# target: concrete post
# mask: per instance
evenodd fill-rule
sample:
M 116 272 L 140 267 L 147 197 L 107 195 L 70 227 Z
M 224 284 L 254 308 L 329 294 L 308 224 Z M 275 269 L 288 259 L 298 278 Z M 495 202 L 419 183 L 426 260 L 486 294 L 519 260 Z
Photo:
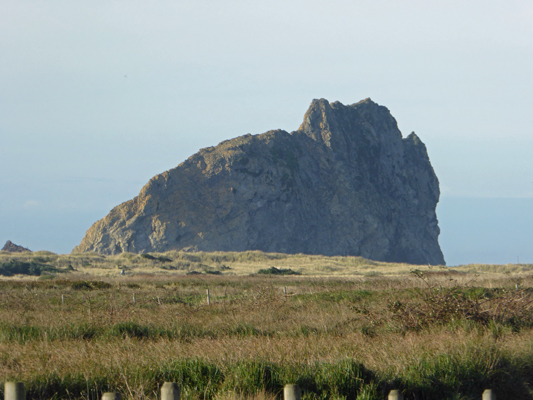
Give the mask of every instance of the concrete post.
M 161 388 L 161 400 L 180 400 L 180 389 L 177 383 L 171 382 L 165 382 Z
M 107 392 L 102 395 L 102 400 L 122 400 L 122 397 L 120 393 L 112 392 Z
M 294 384 L 288 384 L 284 386 L 284 400 L 301 400 L 301 390 L 298 385 Z
M 25 387 L 22 382 L 5 382 L 4 393 L 4 400 L 26 400 L 26 396 Z
M 496 400 L 496 396 L 495 393 L 493 393 L 491 389 L 487 389 L 483 392 L 482 399 L 483 400 Z
M 388 400 L 403 400 L 404 398 L 402 392 L 399 390 L 391 390 L 388 396 Z
M 207 305 L 210 305 L 210 293 L 208 288 L 207 291 Z

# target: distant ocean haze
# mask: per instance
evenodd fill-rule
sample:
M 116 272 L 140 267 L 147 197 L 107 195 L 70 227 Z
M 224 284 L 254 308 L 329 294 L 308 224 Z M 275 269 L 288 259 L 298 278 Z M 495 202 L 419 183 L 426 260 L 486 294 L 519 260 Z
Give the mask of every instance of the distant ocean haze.
M 449 266 L 471 263 L 489 263 L 493 264 L 522 263 L 533 263 L 533 198 L 476 198 L 442 197 L 437 207 L 437 215 L 441 231 L 439 242 L 444 254 L 446 262 Z

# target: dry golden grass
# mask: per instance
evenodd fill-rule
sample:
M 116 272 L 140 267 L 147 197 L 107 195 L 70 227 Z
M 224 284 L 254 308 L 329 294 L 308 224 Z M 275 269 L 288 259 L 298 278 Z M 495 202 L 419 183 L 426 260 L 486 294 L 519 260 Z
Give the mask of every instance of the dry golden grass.
M 156 259 L 147 259 L 145 255 L 128 253 L 112 256 L 105 256 L 94 253 L 68 254 L 58 255 L 47 251 L 16 253 L 0 251 L 0 265 L 13 259 L 27 262 L 36 261 L 62 268 L 72 267 L 77 274 L 110 277 L 117 276 L 123 268 L 128 275 L 146 274 L 151 275 L 185 275 L 192 272 L 215 273 L 243 276 L 257 273 L 260 269 L 277 268 L 289 268 L 306 276 L 355 277 L 391 276 L 408 274 L 414 269 L 436 273 L 451 270 L 460 273 L 483 275 L 489 280 L 507 279 L 510 273 L 517 278 L 533 274 L 533 264 L 514 264 L 500 265 L 472 264 L 449 268 L 442 266 L 416 265 L 379 262 L 352 256 L 336 256 L 330 257 L 317 255 L 265 253 L 259 251 L 235 252 L 183 252 L 173 251 L 151 254 Z M 471 275 L 464 278 L 458 277 L 459 280 L 471 279 Z M 170 261 L 161 261 L 157 258 L 163 258 Z M 17 279 L 28 277 L 17 276 Z
M 511 353 L 532 352 L 533 333 L 527 332 L 512 335 L 496 341 L 491 335 L 480 335 L 478 331 L 457 332 L 441 329 L 418 334 L 413 332 L 402 335 L 391 333 L 371 338 L 359 332 L 353 332 L 336 338 L 333 342 L 330 337 L 311 335 L 304 340 L 300 337 L 277 337 L 268 339 L 257 337 L 226 337 L 219 339 L 199 339 L 188 342 L 181 342 L 172 340 L 142 341 L 128 338 L 105 341 L 68 340 L 57 343 L 45 340 L 22 344 L 0 344 L 2 359 L 1 377 L 15 376 L 21 379 L 27 379 L 44 371 L 63 374 L 67 371 L 75 371 L 85 375 L 111 374 L 115 371 L 134 371 L 142 366 L 157 366 L 181 358 L 201 358 L 217 364 L 231 363 L 237 361 L 258 359 L 278 363 L 313 364 L 318 361 L 325 362 L 334 362 L 340 359 L 352 358 L 363 362 L 367 368 L 389 373 L 399 374 L 419 361 L 422 356 L 465 352 L 477 347 L 496 345 L 503 351 Z
M 244 361 L 259 361 L 282 365 L 312 365 L 317 362 L 334 364 L 340 360 L 356 360 L 373 372 L 384 387 L 393 376 L 411 376 L 413 367 L 442 356 L 462 360 L 487 359 L 496 366 L 499 359 L 533 360 L 533 329 L 531 321 L 517 324 L 493 320 L 478 322 L 459 316 L 409 328 L 390 307 L 398 302 L 409 306 L 412 313 L 423 311 L 425 293 L 459 289 L 465 293 L 508 297 L 511 301 L 495 304 L 481 297 L 482 313 L 499 304 L 508 304 L 509 312 L 530 313 L 533 276 L 530 265 L 510 266 L 473 265 L 453 268 L 380 263 L 359 258 L 272 254 L 257 252 L 235 253 L 178 253 L 152 254 L 155 259 L 129 254 L 106 257 L 94 254 L 57 255 L 45 252 L 15 254 L 0 252 L 0 264 L 15 260 L 48 264 L 65 271 L 46 277 L 7 277 L 0 281 L 0 380 L 15 379 L 34 382 L 44 375 L 64 379 L 74 373 L 90 379 L 109 375 L 129 398 L 144 399 L 151 381 L 146 376 L 178 360 L 198 358 L 223 369 Z M 294 276 L 257 276 L 257 270 L 271 267 L 289 268 L 302 274 Z M 259 387 L 257 393 L 246 395 L 259 400 L 272 400 L 276 395 Z M 244 395 L 220 390 L 215 398 L 223 400 Z M 206 290 L 209 289 L 211 304 L 206 303 Z M 196 395 L 187 392 L 185 398 L 194 399 Z M 198 275 L 186 275 L 193 271 L 203 272 Z M 205 273 L 219 271 L 220 275 Z

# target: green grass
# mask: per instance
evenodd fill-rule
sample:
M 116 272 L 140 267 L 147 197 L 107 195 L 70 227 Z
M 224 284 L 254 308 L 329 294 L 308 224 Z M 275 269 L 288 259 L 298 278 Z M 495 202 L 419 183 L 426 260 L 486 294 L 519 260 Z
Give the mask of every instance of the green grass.
M 332 362 L 321 362 L 304 365 L 291 363 L 279 363 L 257 360 L 217 364 L 200 359 L 183 359 L 157 365 L 147 365 L 140 368 L 127 368 L 108 371 L 88 377 L 75 373 L 60 376 L 54 373 L 43 373 L 26 381 L 28 396 L 33 399 L 96 398 L 106 391 L 118 391 L 127 396 L 146 398 L 157 392 L 164 381 L 179 382 L 182 389 L 182 398 L 208 400 L 232 393 L 248 396 L 266 392 L 280 398 L 285 384 L 291 383 L 300 385 L 304 399 L 383 399 L 392 388 L 401 389 L 407 399 L 480 399 L 484 389 L 492 388 L 500 399 L 530 399 L 531 395 L 526 382 L 529 371 L 524 365 L 526 360 L 511 359 L 494 349 L 467 349 L 467 356 L 443 354 L 432 356 L 425 355 L 401 375 L 393 377 L 373 372 L 360 363 L 349 359 Z

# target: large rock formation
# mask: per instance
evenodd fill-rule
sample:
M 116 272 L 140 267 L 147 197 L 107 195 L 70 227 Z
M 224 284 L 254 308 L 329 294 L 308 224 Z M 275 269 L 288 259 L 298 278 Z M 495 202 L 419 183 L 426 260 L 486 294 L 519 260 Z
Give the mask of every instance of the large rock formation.
M 299 253 L 333 255 L 356 255 L 375 260 L 406 262 L 416 264 L 445 264 L 438 242 L 439 230 L 435 210 L 439 197 L 439 184 L 429 160 L 425 146 L 414 132 L 404 139 L 388 109 L 367 99 L 349 106 L 320 99 L 313 101 L 299 129 L 291 133 L 277 129 L 258 135 L 245 135 L 201 150 L 177 167 L 152 178 L 137 197 L 116 207 L 104 218 L 93 225 L 74 252 L 94 251 L 105 254 L 125 252 L 159 252 L 183 249 L 207 251 L 230 251 L 261 250 L 267 252 Z
M 1 249 L 2 251 L 15 252 L 32 252 L 29 249 L 19 245 L 14 244 L 14 243 L 9 240 L 8 240 L 5 244 L 3 248 Z

